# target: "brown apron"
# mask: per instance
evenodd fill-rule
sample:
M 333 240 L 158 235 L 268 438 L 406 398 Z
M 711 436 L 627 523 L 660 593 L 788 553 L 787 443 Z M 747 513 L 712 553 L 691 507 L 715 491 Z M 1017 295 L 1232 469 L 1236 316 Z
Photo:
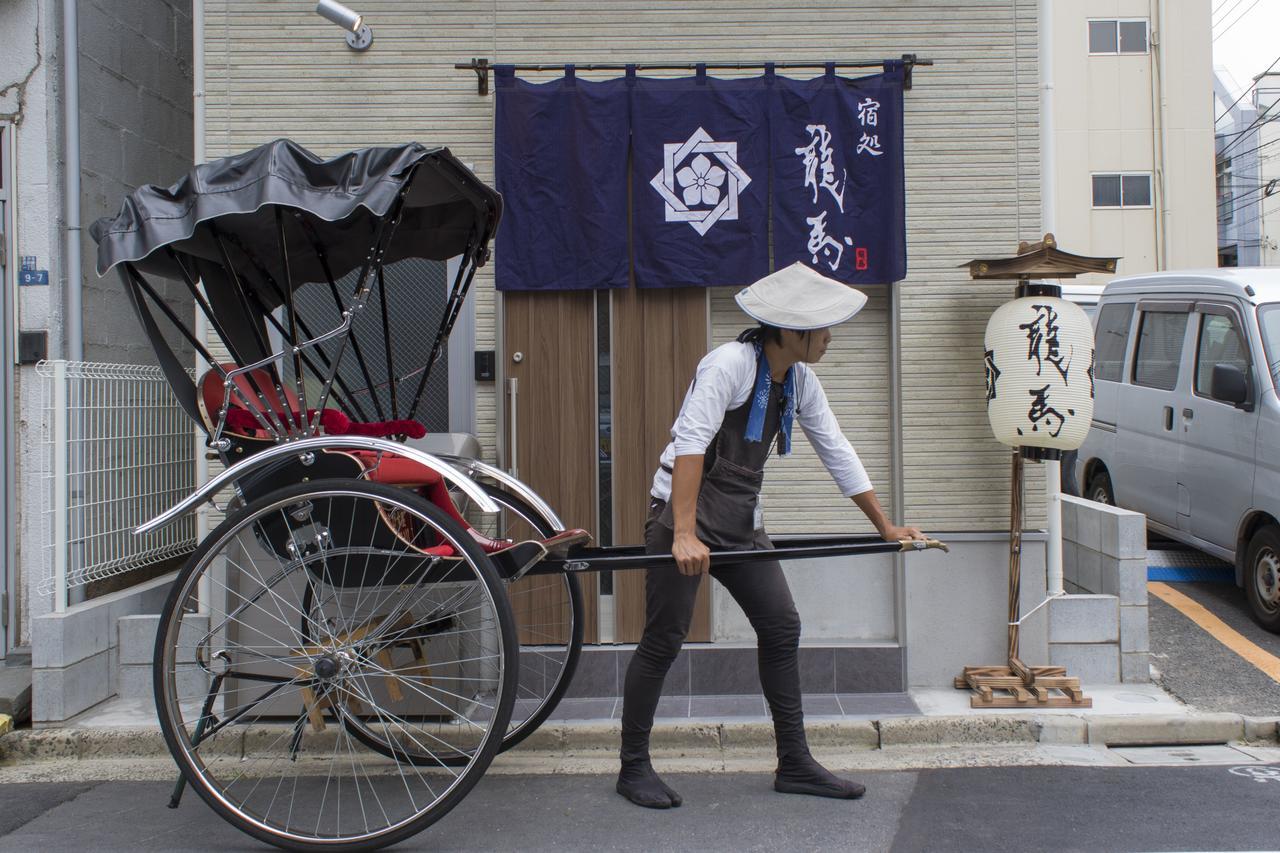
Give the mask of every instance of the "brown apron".
M 761 442 L 748 441 L 745 436 L 752 400 L 727 412 L 720 428 L 705 454 L 703 475 L 696 508 L 697 537 L 712 550 L 749 550 L 772 547 L 762 529 L 758 531 L 755 521 L 763 478 L 764 467 L 779 430 L 783 385 L 772 381 Z M 672 509 L 669 500 L 661 510 L 657 520 L 665 527 L 674 529 Z

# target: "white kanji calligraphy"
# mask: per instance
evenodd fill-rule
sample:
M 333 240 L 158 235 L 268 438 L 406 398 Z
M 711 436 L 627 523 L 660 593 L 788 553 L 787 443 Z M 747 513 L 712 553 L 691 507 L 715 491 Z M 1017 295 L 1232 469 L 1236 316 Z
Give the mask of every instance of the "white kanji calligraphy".
M 847 176 L 847 171 L 842 171 L 841 176 L 837 179 L 834 159 L 835 153 L 831 143 L 833 137 L 825 124 L 806 125 L 806 132 L 811 135 L 809 145 L 794 149 L 796 154 L 802 156 L 804 160 L 805 175 L 804 186 L 812 188 L 814 203 L 818 200 L 819 189 L 826 189 L 836 201 L 841 212 L 843 212 L 844 181 Z
M 826 231 L 827 225 L 826 219 L 827 211 L 823 211 L 814 217 L 807 217 L 805 221 L 811 229 L 807 247 L 812 257 L 811 262 L 817 264 L 820 258 L 834 271 L 839 268 L 842 258 L 844 247 L 840 241 L 828 235 Z M 846 237 L 843 244 L 852 245 L 852 238 Z
M 856 154 L 862 154 L 867 153 L 873 156 L 879 156 L 884 153 L 881 149 L 877 134 L 870 135 L 863 133 L 856 148 Z
M 878 125 L 878 109 L 881 107 L 879 103 L 869 97 L 857 104 L 858 115 L 858 119 L 861 125 L 865 127 L 869 126 L 874 127 Z

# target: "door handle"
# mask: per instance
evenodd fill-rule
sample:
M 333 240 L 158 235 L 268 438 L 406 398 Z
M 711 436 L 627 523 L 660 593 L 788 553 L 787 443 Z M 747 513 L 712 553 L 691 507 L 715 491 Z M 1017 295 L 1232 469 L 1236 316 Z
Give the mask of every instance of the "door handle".
M 518 378 L 508 378 L 508 383 L 510 403 L 509 448 L 509 474 L 518 479 L 519 475 L 518 470 Z
M 1164 426 L 1167 431 L 1172 431 L 1173 429 L 1174 412 L 1172 406 L 1163 406 L 1164 422 Z
M 1190 408 L 1184 408 L 1182 411 L 1183 418 L 1189 420 L 1193 419 L 1194 415 L 1194 411 Z

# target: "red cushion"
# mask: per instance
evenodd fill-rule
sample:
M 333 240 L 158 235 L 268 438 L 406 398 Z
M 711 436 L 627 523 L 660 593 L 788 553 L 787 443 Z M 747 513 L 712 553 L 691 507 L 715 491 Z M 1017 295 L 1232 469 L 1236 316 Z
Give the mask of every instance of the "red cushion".
M 419 487 L 443 482 L 441 475 L 413 459 L 389 453 L 379 453 L 375 451 L 344 451 L 357 458 L 367 473 L 367 480 L 394 485 Z

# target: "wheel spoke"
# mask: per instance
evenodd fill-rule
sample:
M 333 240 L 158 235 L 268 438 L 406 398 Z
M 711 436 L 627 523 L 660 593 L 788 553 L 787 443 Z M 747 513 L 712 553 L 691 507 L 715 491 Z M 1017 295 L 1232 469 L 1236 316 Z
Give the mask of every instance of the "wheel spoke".
M 181 747 L 175 754 L 186 776 L 224 818 L 260 837 L 297 848 L 393 842 L 439 818 L 481 775 L 506 732 L 518 687 L 519 647 L 504 584 L 463 527 L 413 493 L 359 481 L 320 481 L 280 489 L 235 511 L 202 543 L 175 583 L 177 591 L 162 617 L 160 723 Z M 448 542 L 458 555 L 446 563 L 417 548 Z M 207 601 L 196 600 L 201 587 L 208 591 Z M 200 744 L 190 744 L 200 724 Z

